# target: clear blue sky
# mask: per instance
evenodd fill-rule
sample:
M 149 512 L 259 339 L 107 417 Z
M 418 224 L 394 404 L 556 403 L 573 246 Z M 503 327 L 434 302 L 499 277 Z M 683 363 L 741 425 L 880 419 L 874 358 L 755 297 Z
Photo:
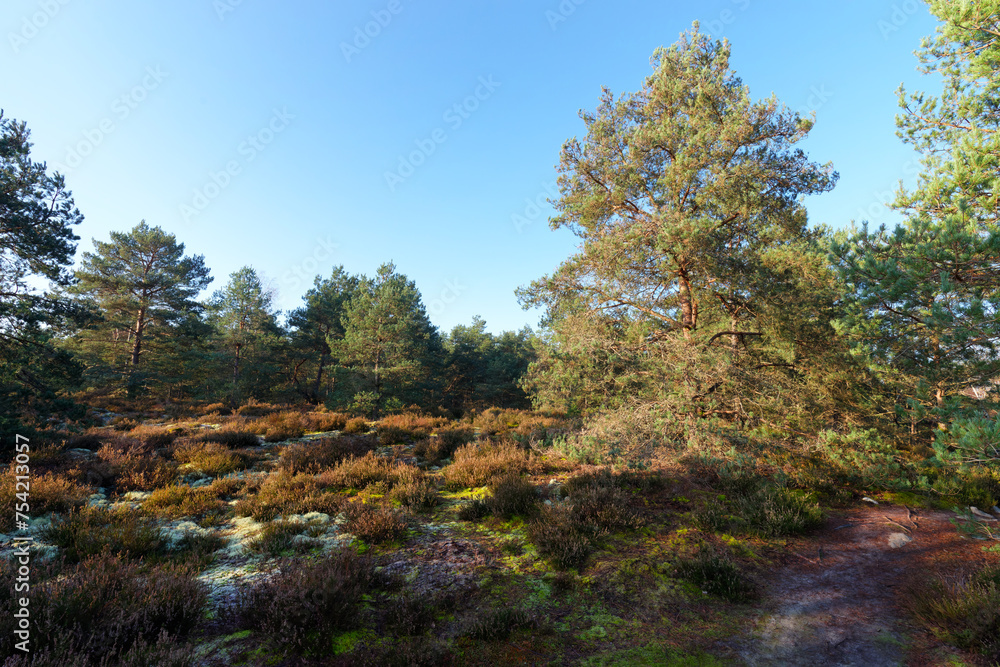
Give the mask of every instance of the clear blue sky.
M 832 161 L 842 178 L 834 192 L 808 200 L 811 221 L 841 227 L 860 219 L 893 223 L 897 218 L 880 207 L 900 180 L 914 180 L 914 155 L 895 137 L 896 87 L 934 90 L 936 83 L 919 75 L 913 52 L 936 25 L 923 4 L 912 0 L 806 3 L 789 0 L 634 1 L 542 0 L 453 3 L 405 0 L 267 2 L 263 0 L 180 0 L 158 3 L 70 0 L 5 0 L 2 16 L 0 108 L 32 129 L 35 158 L 62 170 L 84 216 L 78 253 L 143 219 L 176 235 L 190 253 L 204 254 L 220 289 L 232 271 L 249 264 L 273 281 L 283 311 L 296 307 L 316 273 L 327 275 L 334 263 L 370 276 L 386 260 L 417 283 L 434 323 L 445 330 L 482 314 L 492 332 L 537 324 L 538 313 L 520 310 L 512 290 L 554 270 L 576 247 L 574 236 L 547 228 L 548 198 L 562 142 L 584 131 L 577 111 L 596 107 L 602 84 L 619 93 L 638 90 L 650 70 L 649 56 L 699 19 L 703 30 L 733 43 L 732 65 L 757 98 L 775 93 L 788 107 L 816 111 L 818 122 L 804 147 L 816 162 Z

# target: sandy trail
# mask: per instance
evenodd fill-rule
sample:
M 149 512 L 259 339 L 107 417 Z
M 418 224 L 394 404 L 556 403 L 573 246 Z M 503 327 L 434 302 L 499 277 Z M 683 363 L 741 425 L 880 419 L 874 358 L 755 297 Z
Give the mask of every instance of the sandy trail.
M 906 586 L 936 570 L 935 566 L 965 559 L 981 559 L 983 542 L 963 538 L 950 521 L 954 513 L 882 505 L 841 511 L 829 518 L 820 534 L 790 544 L 789 560 L 769 577 L 766 594 L 769 601 L 765 613 L 758 619 L 753 634 L 738 652 L 750 666 L 779 665 L 877 667 L 921 663 L 919 656 L 907 655 L 907 635 L 913 632 L 899 607 Z

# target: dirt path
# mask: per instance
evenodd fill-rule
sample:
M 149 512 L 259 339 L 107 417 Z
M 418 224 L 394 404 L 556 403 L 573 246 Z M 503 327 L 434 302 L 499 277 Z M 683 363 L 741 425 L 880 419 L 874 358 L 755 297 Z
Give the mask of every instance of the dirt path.
M 768 579 L 768 609 L 757 622 L 753 635 L 739 652 L 750 666 L 779 665 L 822 665 L 872 667 L 924 663 L 924 658 L 907 653 L 908 638 L 913 632 L 899 607 L 906 585 L 963 559 L 974 561 L 983 558 L 982 542 L 963 538 L 950 521 L 954 513 L 881 505 L 841 511 L 830 517 L 818 535 L 789 544 L 790 559 Z

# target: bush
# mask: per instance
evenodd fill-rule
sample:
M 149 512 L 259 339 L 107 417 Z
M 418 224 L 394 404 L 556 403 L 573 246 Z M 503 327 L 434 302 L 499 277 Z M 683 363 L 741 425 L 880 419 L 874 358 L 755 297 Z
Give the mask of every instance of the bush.
M 331 633 L 352 629 L 361 624 L 363 598 L 384 584 L 384 580 L 375 570 L 375 561 L 345 549 L 316 561 L 295 560 L 282 562 L 276 569 L 277 574 L 240 590 L 235 607 L 231 612 L 241 627 L 256 630 L 279 647 L 299 652 L 328 650 Z
M 731 602 L 747 602 L 757 598 L 757 587 L 732 561 L 706 549 L 702 549 L 695 558 L 680 561 L 677 568 L 678 574 L 698 586 L 707 593 L 718 596 Z
M 506 473 L 522 474 L 530 469 L 529 453 L 516 445 L 508 442 L 487 443 L 470 443 L 458 449 L 455 453 L 453 463 L 443 470 L 448 487 L 452 489 L 470 488 L 483 486 L 491 482 L 494 477 Z
M 147 491 L 169 483 L 176 477 L 176 469 L 161 457 L 153 452 L 151 447 L 136 440 L 118 437 L 105 443 L 97 453 L 97 457 L 109 465 L 113 476 L 116 489 L 120 491 L 130 491 L 134 490 Z
M 208 430 L 198 434 L 193 439 L 200 442 L 213 442 L 230 448 L 237 449 L 256 447 L 261 443 L 257 434 L 245 424 L 239 423 L 223 425 L 218 429 Z
M 279 556 L 283 552 L 293 548 L 292 538 L 300 534 L 308 527 L 304 524 L 275 521 L 265 525 L 260 534 L 247 542 L 248 550 L 270 556 Z
M 369 428 L 365 419 L 361 418 L 352 418 L 347 421 L 344 427 L 343 432 L 346 434 L 364 434 L 368 432 Z
M 295 438 L 301 438 L 309 428 L 310 422 L 303 414 L 293 411 L 286 411 L 268 415 L 262 422 L 264 429 L 264 441 L 269 442 L 280 442 Z
M 77 563 L 89 557 L 106 552 L 126 558 L 156 560 L 165 556 L 167 552 L 167 544 L 156 521 L 128 509 L 109 510 L 95 507 L 87 507 L 54 518 L 51 524 L 42 533 L 45 540 L 62 549 L 62 554 L 68 563 Z
M 154 449 L 167 447 L 179 437 L 184 435 L 184 430 L 179 428 L 170 428 L 159 426 L 154 426 L 140 425 L 133 429 L 129 433 L 129 437 L 133 438 Z
M 341 413 L 308 413 L 307 417 L 309 425 L 309 430 L 316 432 L 342 431 L 346 426 L 348 420 L 348 416 Z
M 530 481 L 516 474 L 511 473 L 496 477 L 489 487 L 490 495 L 486 502 L 489 510 L 493 515 L 508 519 L 515 516 L 530 517 L 537 513 L 539 496 L 537 489 Z
M 414 454 L 420 456 L 433 463 L 452 457 L 456 450 L 474 439 L 474 431 L 469 428 L 457 427 L 453 428 L 443 428 L 438 430 L 436 435 L 418 442 L 414 448 Z
M 439 505 L 440 499 L 437 489 L 432 481 L 425 477 L 418 477 L 400 482 L 392 488 L 388 495 L 389 498 L 412 510 L 429 509 Z
M 735 515 L 741 519 L 749 532 L 764 537 L 777 537 L 800 534 L 819 527 L 823 521 L 823 514 L 818 504 L 801 493 L 782 487 L 768 485 L 755 492 L 737 496 L 732 503 Z
M 530 613 L 524 609 L 505 607 L 497 609 L 491 609 L 479 614 L 471 621 L 466 630 L 465 635 L 473 639 L 484 640 L 500 640 L 505 639 L 516 630 L 537 628 L 537 623 Z
M 374 448 L 375 444 L 371 438 L 354 436 L 340 436 L 329 438 L 323 438 L 307 442 L 288 445 L 281 450 L 278 468 L 293 474 L 302 472 L 316 474 L 340 462 L 349 456 L 356 457 L 363 456 Z
M 84 434 L 72 437 L 67 442 L 67 447 L 74 449 L 85 449 L 95 451 L 101 448 L 105 442 L 100 432 L 89 432 Z
M 137 658 L 170 655 L 167 646 L 151 647 L 149 643 L 164 644 L 164 632 L 174 641 L 191 631 L 200 619 L 206 600 L 205 586 L 189 571 L 175 567 L 154 567 L 150 569 L 108 553 L 87 558 L 61 576 L 41 581 L 33 577 L 31 593 L 32 650 L 35 664 L 47 659 L 52 664 L 94 664 L 106 656 L 117 664 L 184 664 L 157 662 L 138 663 Z M 0 627 L 6 637 L 13 635 L 14 596 L 0 596 Z M 6 590 L 13 590 L 14 566 L 10 561 L 0 559 L 0 577 Z M 94 660 L 77 663 L 80 658 Z
M 183 440 L 173 450 L 173 458 L 177 461 L 188 465 L 205 475 L 216 477 L 224 475 L 246 467 L 249 459 L 231 450 L 225 445 L 219 443 L 202 440 Z
M 529 525 L 528 537 L 542 555 L 557 569 L 568 569 L 582 566 L 592 549 L 589 538 L 579 530 L 568 511 L 544 507 L 541 517 Z
M 235 411 L 237 415 L 249 417 L 262 417 L 281 410 L 280 407 L 272 404 L 259 402 L 254 399 L 249 399 L 245 404 L 241 406 Z
M 280 515 L 300 514 L 315 511 L 331 514 L 338 514 L 345 501 L 344 497 L 335 493 L 325 492 L 314 476 L 303 474 L 294 475 L 279 473 L 268 476 L 255 495 L 239 500 L 234 507 L 236 514 L 240 516 L 251 516 L 258 521 L 269 521 Z
M 215 414 L 223 416 L 232 414 L 232 410 L 225 404 L 220 402 L 216 402 L 205 406 L 200 410 L 204 414 Z
M 194 489 L 187 486 L 171 485 L 152 491 L 143 503 L 143 509 L 155 515 L 175 519 L 191 516 L 197 518 L 203 523 L 217 524 L 222 522 L 228 514 L 229 506 L 218 498 L 216 494 L 210 487 Z
M 414 466 L 377 456 L 374 452 L 369 452 L 361 457 L 349 456 L 334 468 L 325 471 L 317 476 L 317 481 L 322 485 L 345 489 L 361 490 L 372 484 L 383 482 L 389 488 L 411 481 L 418 480 L 424 476 L 423 472 Z
M 24 486 L 17 487 L 17 464 L 13 462 L 0 478 L 0 510 L 4 516 L 13 518 L 17 505 L 27 499 L 29 509 L 25 514 L 36 516 L 50 512 L 65 512 L 85 504 L 90 494 L 90 489 L 65 476 L 48 473 L 37 475 L 31 475 L 29 489 L 26 493 Z M 17 494 L 22 494 L 20 500 Z
M 994 563 L 963 579 L 950 583 L 940 578 L 916 584 L 908 591 L 907 607 L 919 622 L 939 638 L 961 648 L 978 651 L 993 661 L 1000 659 L 1000 564 Z
M 345 510 L 347 522 L 344 526 L 344 530 L 369 543 L 378 544 L 397 540 L 404 537 L 408 529 L 408 523 L 402 514 L 397 510 L 386 507 L 355 502 L 348 505 Z

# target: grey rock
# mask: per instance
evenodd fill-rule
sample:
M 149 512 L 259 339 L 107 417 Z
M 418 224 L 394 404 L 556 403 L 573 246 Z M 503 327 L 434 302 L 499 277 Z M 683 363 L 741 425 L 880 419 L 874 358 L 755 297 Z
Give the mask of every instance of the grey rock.
M 912 541 L 912 538 L 904 533 L 893 533 L 889 535 L 888 543 L 890 547 L 895 549 L 904 546 Z
M 973 506 L 970 506 L 969 509 L 973 516 L 978 520 L 984 522 L 997 522 L 997 519 L 988 513 L 984 512 Z

